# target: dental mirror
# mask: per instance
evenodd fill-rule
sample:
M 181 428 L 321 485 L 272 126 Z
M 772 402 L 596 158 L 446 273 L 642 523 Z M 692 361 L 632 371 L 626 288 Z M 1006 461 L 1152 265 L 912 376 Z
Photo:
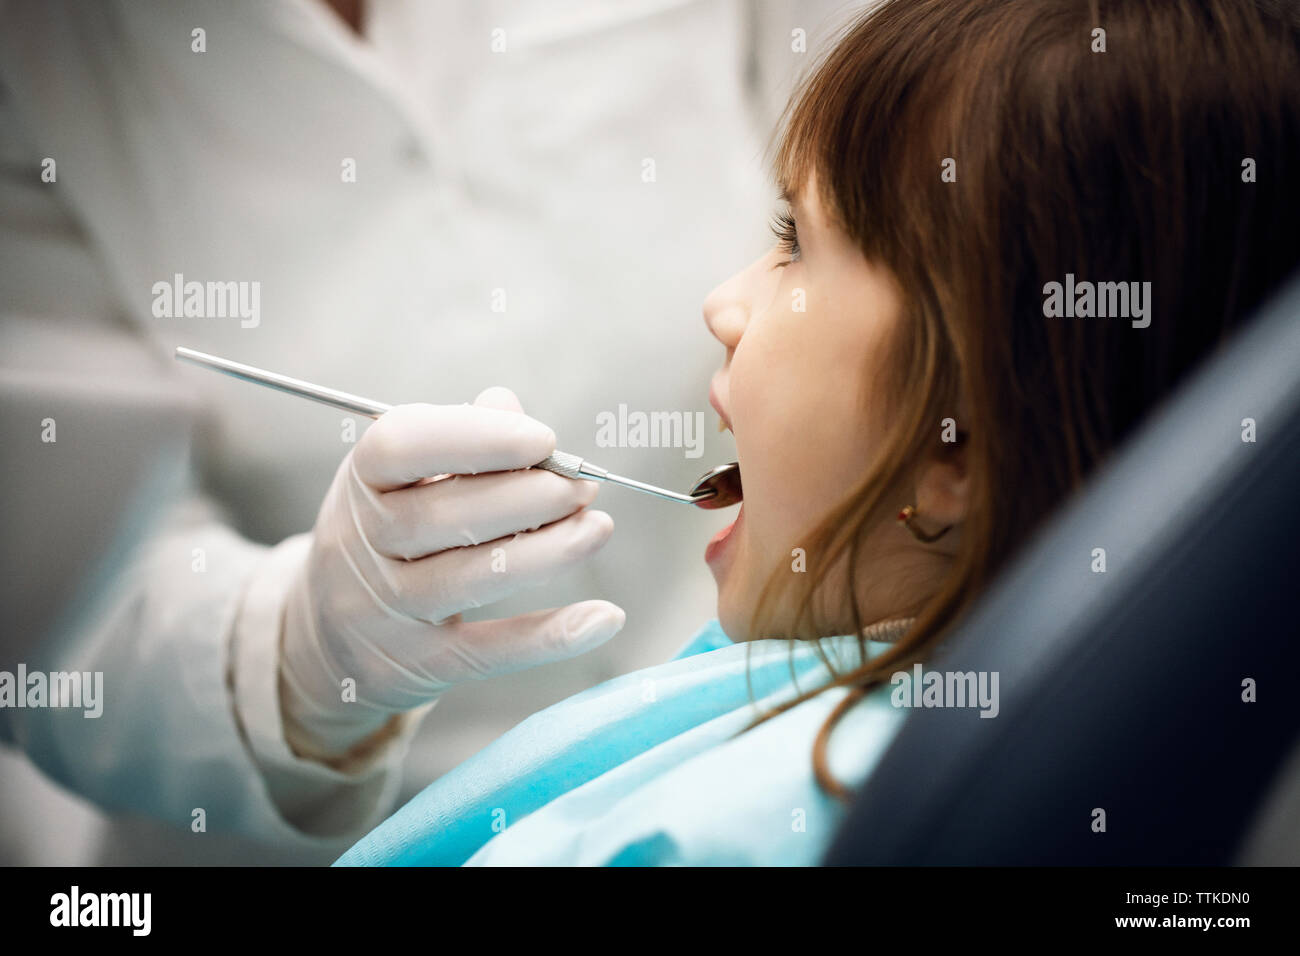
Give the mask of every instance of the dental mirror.
M 739 503 L 743 498 L 740 470 L 737 461 L 718 466 L 705 473 L 692 488 L 690 494 L 696 507 L 708 510 L 724 508 Z
M 689 494 L 682 494 L 609 472 L 575 455 L 558 450 L 534 466 L 571 479 L 584 479 L 609 482 L 666 500 L 690 504 L 706 509 L 726 507 L 741 500 L 739 465 L 735 463 L 715 467 L 700 478 Z M 230 375 L 240 380 L 266 387 L 353 413 L 376 419 L 390 409 L 390 405 L 184 347 L 176 347 L 176 359 Z

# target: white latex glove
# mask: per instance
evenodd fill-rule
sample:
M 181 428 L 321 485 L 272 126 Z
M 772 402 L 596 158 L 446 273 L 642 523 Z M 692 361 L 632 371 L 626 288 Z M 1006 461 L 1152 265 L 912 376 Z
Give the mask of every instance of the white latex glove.
M 513 393 L 497 387 L 481 394 L 473 405 L 443 406 L 420 404 L 396 406 L 371 425 L 340 466 L 318 514 L 309 557 L 293 582 L 283 621 L 280 691 L 286 738 L 299 754 L 331 762 L 368 743 L 395 715 L 430 702 L 451 686 L 575 656 L 606 642 L 623 627 L 625 612 L 607 601 L 593 601 L 496 620 L 463 623 L 460 612 L 492 603 L 523 587 L 540 584 L 591 555 L 609 538 L 614 525 L 608 513 L 585 510 L 599 489 L 595 482 L 573 480 L 530 467 L 554 451 L 556 438 L 549 428 L 524 414 Z M 344 680 L 355 679 L 355 702 L 344 701 Z

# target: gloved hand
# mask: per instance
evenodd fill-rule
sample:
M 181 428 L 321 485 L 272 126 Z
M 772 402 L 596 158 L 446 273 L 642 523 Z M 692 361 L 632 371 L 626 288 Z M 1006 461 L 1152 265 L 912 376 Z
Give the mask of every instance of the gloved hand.
M 624 611 L 607 601 L 593 601 L 496 620 L 464 623 L 459 612 L 494 602 L 522 587 L 541 584 L 595 552 L 609 538 L 614 524 L 608 513 L 585 510 L 599 490 L 596 482 L 571 480 L 531 466 L 555 451 L 555 433 L 524 413 L 513 393 L 497 387 L 483 392 L 473 405 L 443 406 L 420 404 L 396 406 L 372 424 L 338 469 L 318 515 L 309 556 L 293 582 L 283 621 L 279 690 L 286 738 L 297 753 L 331 763 L 369 740 L 397 714 L 434 700 L 450 686 L 579 655 L 610 639 L 625 623 Z M 344 680 L 355 679 L 355 702 L 345 701 Z

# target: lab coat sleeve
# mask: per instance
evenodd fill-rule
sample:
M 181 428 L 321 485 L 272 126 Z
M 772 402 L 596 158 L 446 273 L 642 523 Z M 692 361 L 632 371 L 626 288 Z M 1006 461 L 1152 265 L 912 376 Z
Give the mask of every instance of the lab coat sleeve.
M 296 570 L 306 561 L 311 545 L 310 533 L 292 536 L 260 556 L 251 573 L 233 628 L 231 676 L 236 714 L 247 743 L 277 805 L 285 817 L 305 832 L 328 834 L 352 833 L 375 824 L 377 814 L 390 808 L 395 796 L 393 786 L 400 781 L 401 763 L 422 717 L 433 707 L 432 703 L 394 717 L 381 731 L 348 759 L 332 767 L 296 755 L 287 741 L 279 705 L 279 645 L 285 601 Z
M 307 536 L 292 537 L 274 548 L 252 543 L 229 528 L 207 498 L 197 495 L 182 500 L 125 561 L 93 609 L 90 621 L 44 650 L 41 663 L 50 670 L 103 673 L 102 714 L 89 718 L 69 708 L 9 709 L 7 735 L 56 781 L 110 810 L 165 819 L 199 833 L 231 831 L 281 845 L 335 852 L 372 827 L 390 808 L 399 785 L 399 767 L 422 710 L 394 722 L 369 755 L 340 770 L 295 757 L 283 742 L 276 691 L 279 606 L 293 568 L 311 542 Z

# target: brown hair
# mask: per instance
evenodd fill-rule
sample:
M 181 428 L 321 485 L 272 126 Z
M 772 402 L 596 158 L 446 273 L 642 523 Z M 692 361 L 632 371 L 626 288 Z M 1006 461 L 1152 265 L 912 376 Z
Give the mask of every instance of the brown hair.
M 788 106 L 776 164 L 779 180 L 792 193 L 815 172 L 821 204 L 870 261 L 891 270 L 904 294 L 905 314 L 892 344 L 888 439 L 877 464 L 807 538 L 807 574 L 778 574 L 768 581 L 754 615 L 756 634 L 777 594 L 794 592 L 795 634 L 828 634 L 812 618 L 813 594 L 838 560 L 858 580 L 862 536 L 898 512 L 889 495 L 928 457 L 950 453 L 938 435 L 942 418 L 957 419 L 970 473 L 968 516 L 945 583 L 922 607 L 897 609 L 917 620 L 885 653 L 757 719 L 753 726 L 832 686 L 851 688 L 819 732 L 812 757 L 818 782 L 836 797 L 848 796 L 826 767 L 826 743 L 837 720 L 873 686 L 928 654 L 1019 547 L 1113 447 L 1300 262 L 1300 49 L 1296 8 L 1260 0 L 890 0 L 853 23 Z M 1127 318 L 1045 318 L 1044 286 L 1069 274 L 1081 281 L 1150 281 L 1149 327 L 1135 328 Z M 956 182 L 941 181 L 941 162 L 955 159 Z M 865 623 L 855 593 L 851 613 L 859 635 Z M 1095 52 L 1097 27 L 1104 30 L 1105 52 Z

